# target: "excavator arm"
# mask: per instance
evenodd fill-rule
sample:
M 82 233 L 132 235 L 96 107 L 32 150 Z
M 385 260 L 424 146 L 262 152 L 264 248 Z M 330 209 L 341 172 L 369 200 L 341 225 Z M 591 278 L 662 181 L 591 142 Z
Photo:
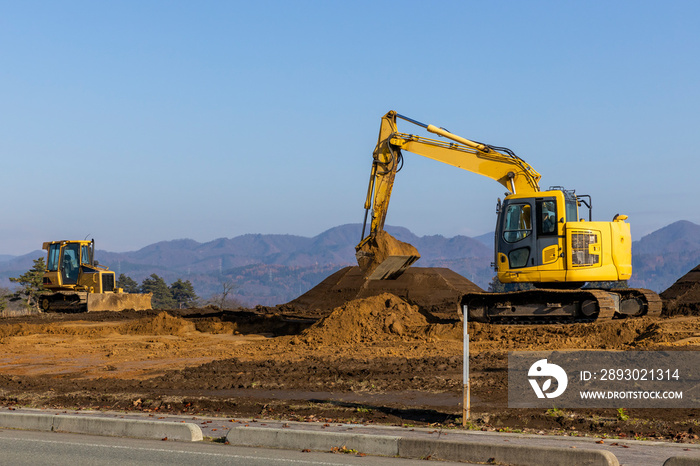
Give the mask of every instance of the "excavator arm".
M 356 248 L 356 258 L 367 279 L 386 279 L 395 278 L 420 257 L 414 246 L 398 241 L 383 230 L 395 176 L 402 164 L 402 150 L 407 151 L 494 179 L 514 194 L 519 193 L 539 192 L 539 173 L 508 149 L 486 145 L 455 135 L 444 129 L 431 125 L 427 125 L 390 111 L 382 117 L 378 141 L 373 154 L 373 160 L 365 205 L 365 220 L 362 234 L 363 238 Z M 443 141 L 397 132 L 397 117 L 409 122 L 452 141 Z M 369 235 L 365 236 L 368 214 L 371 208 L 371 214 Z

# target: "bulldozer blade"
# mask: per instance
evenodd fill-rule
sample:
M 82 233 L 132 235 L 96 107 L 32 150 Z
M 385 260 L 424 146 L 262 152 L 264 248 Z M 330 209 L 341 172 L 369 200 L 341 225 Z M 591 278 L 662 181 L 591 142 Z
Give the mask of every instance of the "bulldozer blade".
M 87 296 L 87 312 L 108 311 L 137 310 L 149 310 L 153 308 L 151 303 L 152 293 L 143 294 L 127 293 L 89 293 Z
M 356 250 L 356 257 L 359 265 L 362 270 L 364 275 L 367 280 L 379 280 L 396 279 L 409 267 L 420 258 L 420 255 L 413 245 L 398 240 L 383 230 L 379 230 L 376 235 L 363 242 Z

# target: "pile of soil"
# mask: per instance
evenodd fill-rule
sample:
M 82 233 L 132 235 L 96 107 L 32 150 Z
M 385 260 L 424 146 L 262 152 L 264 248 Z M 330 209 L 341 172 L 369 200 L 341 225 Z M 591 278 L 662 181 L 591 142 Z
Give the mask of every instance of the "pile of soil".
M 429 324 L 424 315 L 419 312 L 418 308 L 395 296 L 387 293 L 372 297 L 354 300 L 334 310 L 331 314 L 304 331 L 300 334 L 298 340 L 315 346 L 330 345 L 343 345 L 365 343 L 383 340 L 398 339 L 410 336 L 414 338 L 421 338 L 421 331 Z
M 660 295 L 664 303 L 664 315 L 700 315 L 700 264 L 678 280 Z
M 357 265 L 341 269 L 328 277 L 315 287 L 294 300 L 280 307 L 280 311 L 310 317 L 325 317 L 334 309 L 352 300 L 380 295 L 384 293 L 390 293 L 400 298 L 439 319 L 458 320 L 458 304 L 463 294 L 471 292 L 482 292 L 482 289 L 464 277 L 447 268 L 434 268 L 412 267 L 408 269 L 399 277 L 393 280 L 365 280 L 361 270 Z
M 135 335 L 183 335 L 187 333 L 195 332 L 196 328 L 194 323 L 177 317 L 172 316 L 166 312 L 162 312 L 155 317 L 146 317 L 130 323 L 122 324 L 122 328 L 119 333 Z

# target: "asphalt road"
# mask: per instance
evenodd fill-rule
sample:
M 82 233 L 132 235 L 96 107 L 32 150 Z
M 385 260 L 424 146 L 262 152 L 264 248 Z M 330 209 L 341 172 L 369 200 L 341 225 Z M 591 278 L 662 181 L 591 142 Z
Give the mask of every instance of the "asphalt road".
M 188 443 L 120 438 L 59 433 L 7 430 L 0 430 L 0 465 L 26 465 L 49 464 L 56 466 L 93 466 L 97 464 L 107 466 L 165 465 L 169 466 L 198 464 L 203 465 L 248 465 L 255 466 L 312 465 L 317 466 L 360 465 L 398 466 L 425 465 L 426 461 L 370 456 L 363 457 L 350 454 L 340 454 L 239 447 L 207 442 Z M 439 462 L 440 465 L 463 465 L 466 463 L 453 463 Z

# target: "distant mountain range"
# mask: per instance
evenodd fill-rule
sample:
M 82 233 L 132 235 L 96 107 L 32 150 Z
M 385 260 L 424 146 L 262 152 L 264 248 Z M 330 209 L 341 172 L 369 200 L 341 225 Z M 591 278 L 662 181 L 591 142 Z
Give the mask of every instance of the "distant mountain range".
M 348 265 L 355 265 L 354 246 L 360 241 L 362 225 L 348 224 L 332 228 L 312 238 L 290 235 L 247 234 L 233 238 L 221 238 L 203 244 L 189 239 L 158 242 L 133 252 L 115 253 L 98 250 L 95 258 L 118 274 L 123 273 L 140 283 L 145 278 L 155 273 L 171 283 L 180 278 L 191 281 L 200 297 L 205 298 L 222 292 L 222 283 L 233 283 L 235 298 L 247 306 L 280 304 L 288 302 L 312 288 L 333 272 Z M 700 226 L 687 221 L 679 221 L 648 235 L 633 243 L 633 279 L 629 281 L 630 286 L 649 288 L 658 292 L 665 290 L 679 278 L 700 263 Z M 450 268 L 486 290 L 494 274 L 490 265 L 493 260 L 493 232 L 474 238 L 463 236 L 447 238 L 439 235 L 418 237 L 405 228 L 387 226 L 387 231 L 398 239 L 413 244 L 423 256 L 415 266 Z M 21 256 L 0 256 L 0 285 L 10 287 L 7 277 L 17 277 L 31 268 L 34 259 L 45 256 L 45 252 L 40 250 Z

